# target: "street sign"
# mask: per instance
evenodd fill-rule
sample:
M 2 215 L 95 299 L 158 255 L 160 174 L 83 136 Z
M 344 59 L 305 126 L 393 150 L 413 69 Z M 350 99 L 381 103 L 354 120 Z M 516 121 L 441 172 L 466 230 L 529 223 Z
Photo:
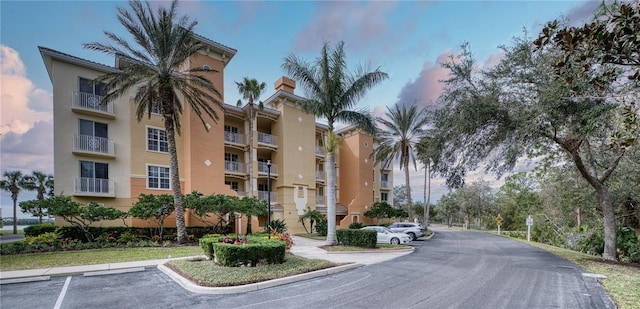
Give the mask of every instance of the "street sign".
M 503 220 L 503 219 L 499 214 L 496 218 L 497 225 L 500 226 L 501 226 L 501 224 Z
M 533 218 L 529 215 L 526 219 L 526 225 L 529 226 L 533 225 Z
M 527 232 L 527 240 L 529 243 L 530 239 L 531 231 L 531 227 L 533 224 L 533 219 L 530 215 L 526 218 Z

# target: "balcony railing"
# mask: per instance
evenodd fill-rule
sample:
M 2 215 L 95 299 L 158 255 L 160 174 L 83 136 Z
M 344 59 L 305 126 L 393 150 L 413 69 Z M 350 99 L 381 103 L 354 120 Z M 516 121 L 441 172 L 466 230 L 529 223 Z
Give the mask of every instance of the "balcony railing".
M 269 173 L 269 169 L 266 162 L 260 162 L 259 160 L 258 165 L 258 173 L 262 173 L 267 174 Z M 278 175 L 278 165 L 273 163 L 271 164 L 270 173 L 272 175 Z
M 324 157 L 325 155 L 325 150 L 323 146 L 320 146 L 316 145 L 315 150 L 316 155 L 319 156 Z
M 74 134 L 73 147 L 73 151 L 81 151 L 88 152 L 97 153 L 114 156 L 115 155 L 114 146 L 114 141 L 110 139 L 88 135 Z
M 391 182 L 387 181 L 381 181 L 380 183 L 380 187 L 386 189 L 391 189 L 393 187 Z
M 111 180 L 107 179 L 93 178 L 80 177 L 76 177 L 74 180 L 74 195 L 100 196 L 115 196 L 115 182 Z
M 224 164 L 225 172 L 240 173 L 245 173 L 245 168 L 243 163 L 231 161 L 225 161 Z
M 321 195 L 316 195 L 316 205 L 325 205 L 325 196 Z
M 226 142 L 238 144 L 245 144 L 244 139 L 244 135 L 237 133 L 228 132 L 224 132 L 224 141 Z
M 106 104 L 101 104 L 103 97 L 98 95 L 82 92 L 77 91 L 73 91 L 72 96 L 72 108 L 77 108 L 85 110 L 100 112 L 105 114 L 114 115 L 113 109 L 113 105 L 111 102 Z
M 268 145 L 277 147 L 277 136 L 271 135 L 266 133 L 258 132 L 258 143 L 266 144 Z
M 324 173 L 324 171 L 316 171 L 316 180 L 323 181 L 325 180 Z
M 258 199 L 262 201 L 268 201 L 269 196 L 268 195 L 268 191 L 258 191 Z M 273 192 L 272 190 L 270 197 L 271 202 L 273 203 L 278 201 L 278 197 L 277 192 Z

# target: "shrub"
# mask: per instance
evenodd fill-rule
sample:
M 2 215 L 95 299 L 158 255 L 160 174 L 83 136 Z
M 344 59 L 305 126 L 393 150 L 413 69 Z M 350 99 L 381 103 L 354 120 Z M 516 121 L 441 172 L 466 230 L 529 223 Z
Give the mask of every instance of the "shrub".
M 253 238 L 251 243 L 244 245 L 227 244 L 222 242 L 213 244 L 215 255 L 219 264 L 223 266 L 234 267 L 245 265 L 255 267 L 258 263 L 275 264 L 280 264 L 284 262 L 286 250 L 284 242 L 276 240 L 269 240 L 255 241 Z
M 41 224 L 31 225 L 27 227 L 24 228 L 24 231 L 25 237 L 33 236 L 37 236 L 42 234 L 47 233 L 55 232 L 57 228 L 55 224 L 51 224 L 49 223 L 47 224 Z
M 37 236 L 30 236 L 26 237 L 23 241 L 24 242 L 31 245 L 32 244 L 37 244 L 35 243 L 42 244 L 55 245 L 59 243 L 59 234 L 58 234 L 54 232 L 46 232 L 48 233 L 41 234 Z
M 283 241 L 285 244 L 286 251 L 289 251 L 294 243 L 290 233 L 286 232 L 278 235 L 278 240 Z
M 355 246 L 369 248 L 375 248 L 377 241 L 377 232 L 373 230 L 368 230 L 342 229 L 336 231 L 338 243 L 349 246 Z
M 129 232 L 124 232 L 126 233 L 121 234 L 117 241 L 120 243 L 125 243 L 129 244 L 130 243 L 137 242 L 139 238 L 135 235 Z
M 349 226 L 348 228 L 351 229 L 362 229 L 360 228 L 364 227 L 364 224 L 360 222 L 352 222 Z
M 328 223 L 326 219 L 327 218 L 320 220 L 319 220 L 316 225 L 316 232 L 321 236 L 327 236 L 328 230 Z
M 270 229 L 266 230 L 268 232 L 270 231 L 279 234 L 286 232 L 287 230 L 286 222 L 283 220 L 278 219 L 276 220 L 272 220 L 270 224 L 269 223 Z

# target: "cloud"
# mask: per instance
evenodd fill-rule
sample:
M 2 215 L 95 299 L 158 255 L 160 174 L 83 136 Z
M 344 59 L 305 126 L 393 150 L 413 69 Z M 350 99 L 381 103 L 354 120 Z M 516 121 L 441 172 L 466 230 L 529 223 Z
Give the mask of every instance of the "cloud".
M 358 49 L 361 45 L 375 40 L 378 36 L 385 35 L 388 30 L 387 15 L 391 9 L 396 5 L 392 2 L 371 2 L 363 4 L 359 2 L 345 1 L 343 2 L 319 2 L 316 17 L 310 21 L 308 25 L 297 34 L 294 44 L 294 50 L 299 51 L 314 51 L 320 48 L 324 41 L 338 41 L 342 40 L 350 42 L 354 48 Z
M 402 88 L 398 97 L 398 102 L 402 104 L 413 104 L 415 103 L 421 106 L 426 106 L 433 105 L 436 100 L 443 91 L 445 85 L 439 81 L 446 79 L 449 73 L 449 71 L 441 66 L 441 63 L 449 61 L 449 57 L 454 53 L 450 50 L 446 50 L 438 56 L 435 63 L 428 60 L 424 62 L 423 67 L 419 75 L 415 80 L 407 82 Z
M 580 5 L 575 7 L 570 10 L 567 15 L 567 18 L 572 25 L 577 26 L 583 24 L 592 20 L 594 16 L 594 10 L 602 3 L 599 1 L 585 1 Z
M 0 83 L 2 111 L 0 118 L 0 134 L 4 135 L 10 133 L 19 134 L 23 134 L 30 130 L 37 121 L 50 121 L 52 118 L 52 95 L 46 91 L 41 89 L 35 88 L 34 84 L 26 77 L 26 69 L 17 51 L 5 45 L 0 45 Z

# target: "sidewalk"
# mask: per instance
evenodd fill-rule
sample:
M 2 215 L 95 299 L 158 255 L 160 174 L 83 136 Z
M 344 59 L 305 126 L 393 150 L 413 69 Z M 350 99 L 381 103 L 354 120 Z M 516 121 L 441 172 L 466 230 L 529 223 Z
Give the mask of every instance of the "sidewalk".
M 350 264 L 286 278 L 277 279 L 259 283 L 235 287 L 214 288 L 202 287 L 194 284 L 162 265 L 172 259 L 164 259 L 103 264 L 36 269 L 13 271 L 0 271 L 0 285 L 14 283 L 48 280 L 52 277 L 78 275 L 88 276 L 113 274 L 142 271 L 147 268 L 157 267 L 186 289 L 196 293 L 220 294 L 235 293 L 240 293 L 308 279 L 385 261 L 411 253 L 413 249 L 391 252 L 328 252 L 318 247 L 323 245 L 324 241 L 293 236 L 294 245 L 291 249 L 291 254 L 313 259 L 323 259 L 338 263 L 350 263 Z

